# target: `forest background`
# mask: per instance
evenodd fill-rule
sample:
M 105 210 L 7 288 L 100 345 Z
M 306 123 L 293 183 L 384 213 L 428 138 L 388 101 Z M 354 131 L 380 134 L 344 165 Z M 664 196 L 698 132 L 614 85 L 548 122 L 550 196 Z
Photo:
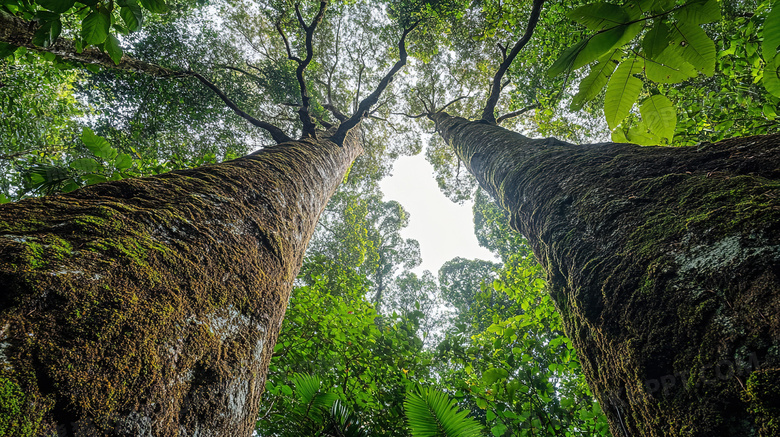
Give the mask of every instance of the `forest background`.
M 358 129 L 365 149 L 321 217 L 292 296 L 271 364 L 257 428 L 258 435 L 324 434 L 407 435 L 414 430 L 415 399 L 434 406 L 438 391 L 448 395 L 431 413 L 434 422 L 446 419 L 446 410 L 456 405 L 493 435 L 609 435 L 605 418 L 581 375 L 576 354 L 565 335 L 540 269 L 523 238 L 508 228 L 508 216 L 483 192 L 436 134 L 423 148 L 419 138 L 433 126 L 417 115 L 438 107 L 469 115 L 483 106 L 493 74 L 529 18 L 530 2 L 332 2 L 318 30 L 307 75 L 313 118 L 326 123 L 356 109 L 394 61 L 400 22 L 414 18 L 424 23 L 409 35 L 410 61 Z M 157 77 L 80 64 L 55 54 L 1 45 L 0 202 L 72 191 L 85 185 L 191 167 L 232 159 L 267 144 L 268 137 L 230 109 L 214 88 L 229 96 L 236 105 L 291 132 L 303 129 L 294 114 L 302 103 L 287 35 L 301 45 L 293 5 L 286 2 L 195 2 L 125 1 L 94 8 L 89 2 L 73 13 L 74 1 L 3 1 L 3 11 L 39 21 L 35 45 L 47 47 L 72 23 L 82 22 L 81 38 L 118 61 L 124 52 L 169 69 L 194 72 L 209 78 L 213 88 L 191 77 Z M 547 2 L 534 37 L 507 71 L 500 106 L 509 117 L 497 118 L 505 126 L 533 137 L 548 136 L 583 144 L 611 134 L 615 141 L 686 146 L 738 136 L 777 132 L 777 96 L 764 81 L 766 62 L 761 54 L 761 31 L 772 2 L 694 2 L 704 9 L 716 7 L 717 18 L 700 23 L 717 50 L 701 69 L 693 62 L 676 72 L 681 80 L 646 80 L 634 95 L 601 92 L 612 72 L 602 73 L 597 66 L 618 64 L 603 58 L 586 74 L 574 65 L 556 67 L 589 29 L 576 14 L 578 2 Z M 400 237 L 410 218 L 401 204 L 383 198 L 378 183 L 391 172 L 394 159 L 424 151 L 435 170 L 440 187 L 455 202 L 473 199 L 475 231 L 480 244 L 492 251 L 501 263 L 453 258 L 435 275 L 410 273 L 420 262 L 418 242 Z M 632 109 L 641 96 L 662 106 L 654 120 L 644 104 Z M 312 17 L 319 3 L 306 4 L 301 15 Z M 669 9 L 688 3 L 670 1 Z

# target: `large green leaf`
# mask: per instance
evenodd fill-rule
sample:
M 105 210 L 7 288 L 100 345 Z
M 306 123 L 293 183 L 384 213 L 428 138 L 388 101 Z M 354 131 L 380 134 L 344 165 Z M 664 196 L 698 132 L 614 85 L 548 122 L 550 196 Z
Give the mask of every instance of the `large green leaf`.
M 508 371 L 504 369 L 500 368 L 492 368 L 487 370 L 487 371 L 483 373 L 482 378 L 486 385 L 490 385 L 501 379 L 505 379 L 508 375 Z
M 561 57 L 551 66 L 548 72 L 549 76 L 554 76 L 568 70 L 575 70 L 594 61 L 620 47 L 635 37 L 641 29 L 640 22 L 627 25 L 619 25 L 613 28 L 599 32 L 580 42 L 565 51 Z
M 44 8 L 53 12 L 58 13 L 63 13 L 70 9 L 75 4 L 75 0 L 37 0 L 37 3 Z
M 688 2 L 682 7 L 674 13 L 674 17 L 681 22 L 685 22 L 692 25 L 696 25 L 714 22 L 721 20 L 720 4 L 720 0 L 694 0 Z
M 568 13 L 567 16 L 573 20 L 585 26 L 590 30 L 597 31 L 628 22 L 629 18 L 628 14 L 620 6 L 610 3 L 598 2 L 582 6 Z
M 116 158 L 113 163 L 116 168 L 120 170 L 124 170 L 130 168 L 133 164 L 133 160 L 131 155 L 124 153 L 120 153 Z
M 68 164 L 73 169 L 83 173 L 96 173 L 104 170 L 104 167 L 100 164 L 93 158 L 81 158 L 73 161 Z
M 670 143 L 674 133 L 677 121 L 676 109 L 670 100 L 666 97 L 662 95 L 654 95 L 644 100 L 639 109 L 643 120 L 653 134 L 661 138 L 666 138 Z
M 680 56 L 694 66 L 696 69 L 709 76 L 713 75 L 716 61 L 716 52 L 714 43 L 698 25 L 691 24 L 684 22 L 679 22 L 672 25 L 670 36 L 670 40 L 674 48 Z
M 780 45 L 780 3 L 776 2 L 764 21 L 762 52 L 765 63 L 765 67 L 763 77 L 763 84 L 769 93 L 780 98 L 780 55 L 778 55 L 778 48 Z
M 764 23 L 763 36 L 762 51 L 764 59 L 767 64 L 776 57 L 778 49 L 780 45 L 780 2 L 776 2 L 772 9 L 767 16 Z
M 102 7 L 100 9 L 94 10 L 83 19 L 82 24 L 82 29 L 81 33 L 82 37 L 87 44 L 97 45 L 103 43 L 106 39 L 109 33 L 110 21 L 111 23 L 110 14 L 106 8 Z
M 653 58 L 666 50 L 671 45 L 668 38 L 669 32 L 669 27 L 660 20 L 655 22 L 653 28 L 646 33 L 642 41 L 642 47 L 647 56 Z
M 141 8 L 137 4 L 133 3 L 128 3 L 127 5 L 120 8 L 120 15 L 124 21 L 127 26 L 129 30 L 134 31 L 138 30 L 142 26 L 143 22 L 143 16 Z
M 647 146 L 657 145 L 661 142 L 660 138 L 652 133 L 646 123 L 642 120 L 635 126 L 631 127 L 626 135 L 627 142 Z
M 164 13 L 168 11 L 168 8 L 164 0 L 140 0 L 142 6 L 148 10 L 154 13 Z
M 108 35 L 108 37 L 105 42 L 104 47 L 109 56 L 116 65 L 120 63 L 123 53 L 122 49 L 119 45 L 118 39 L 112 35 Z
M 607 83 L 609 78 L 614 71 L 617 65 L 617 60 L 622 56 L 622 52 L 618 50 L 607 56 L 602 58 L 592 67 L 590 73 L 581 82 L 577 93 L 572 100 L 571 109 L 575 111 L 581 109 L 584 103 L 595 98 Z
M 772 61 L 767 61 L 764 71 L 763 78 L 763 85 L 769 93 L 777 97 L 780 97 L 780 56 L 776 56 Z
M 642 61 L 635 56 L 625 60 L 618 66 L 609 81 L 605 97 L 605 103 L 604 112 L 610 129 L 614 129 L 627 116 L 638 97 L 642 87 L 642 81 L 632 75 L 640 72 L 642 69 Z
M 107 140 L 94 134 L 92 130 L 88 128 L 84 128 L 81 138 L 88 149 L 97 157 L 110 161 L 116 158 L 118 154 L 117 150 L 110 146 Z
M 689 63 L 681 58 L 675 50 L 668 49 L 653 57 L 645 59 L 645 73 L 647 78 L 655 82 L 671 84 L 681 82 L 697 75 L 696 69 Z
M 438 437 L 442 436 L 451 437 L 474 437 L 482 435 L 482 425 L 472 418 L 467 417 L 469 410 L 458 411 L 455 402 L 449 399 L 446 393 L 429 388 L 420 388 L 415 392 L 409 392 L 404 402 L 404 409 L 409 427 L 413 437 Z
M 43 22 L 40 27 L 36 31 L 32 39 L 33 44 L 43 47 L 48 47 L 55 43 L 61 32 L 61 22 L 58 18 L 51 21 Z

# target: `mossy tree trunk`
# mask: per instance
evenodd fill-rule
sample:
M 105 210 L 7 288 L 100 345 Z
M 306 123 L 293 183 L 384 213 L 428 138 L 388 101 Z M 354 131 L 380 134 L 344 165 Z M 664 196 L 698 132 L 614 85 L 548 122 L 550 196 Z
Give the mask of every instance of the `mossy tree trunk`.
M 361 148 L 349 139 L 342 148 L 327 140 L 310 139 L 273 146 L 234 161 L 141 179 L 130 179 L 96 185 L 68 194 L 23 201 L 0 206 L 0 435 L 64 435 L 247 436 L 253 431 L 266 373 L 294 281 L 318 217 Z
M 739 138 L 693 148 L 645 147 L 614 143 L 574 145 L 551 139 L 533 140 L 483 121 L 473 122 L 441 113 L 431 116 L 441 134 L 483 186 L 511 215 L 511 226 L 527 237 L 548 274 L 550 289 L 581 360 L 584 373 L 608 418 L 614 436 L 780 436 L 780 136 Z

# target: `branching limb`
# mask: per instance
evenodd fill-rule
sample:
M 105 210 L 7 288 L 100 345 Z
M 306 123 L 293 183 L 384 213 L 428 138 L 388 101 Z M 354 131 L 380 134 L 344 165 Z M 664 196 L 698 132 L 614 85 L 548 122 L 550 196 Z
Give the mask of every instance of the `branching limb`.
M 113 62 L 108 55 L 93 47 L 78 53 L 72 40 L 60 38 L 48 47 L 37 47 L 32 42 L 33 36 L 39 26 L 36 22 L 29 22 L 0 11 L 0 41 L 37 51 L 53 53 L 65 60 L 80 62 L 87 64 L 98 65 L 108 68 L 141 73 L 156 77 L 167 78 L 195 77 L 218 95 L 231 110 L 254 125 L 268 131 L 277 143 L 293 140 L 280 129 L 272 124 L 255 119 L 243 111 L 212 83 L 199 74 L 191 71 L 182 71 L 169 69 L 124 55 L 118 65 Z
M 482 114 L 482 120 L 495 124 L 496 122 L 494 112 L 501 90 L 502 79 L 512 62 L 520 51 L 529 41 L 537 25 L 544 0 L 534 0 L 531 13 L 525 33 L 519 41 L 515 45 L 500 65 L 495 75 L 493 80 L 490 94 Z
M 242 110 L 220 89 L 207 79 L 198 73 L 190 71 L 185 74 L 196 78 L 206 86 L 216 93 L 225 104 L 238 115 L 257 127 L 264 129 L 269 132 L 274 140 L 278 143 L 293 141 L 290 137 L 285 134 L 281 129 L 269 123 L 257 119 L 251 116 Z
M 333 116 L 338 120 L 341 122 L 347 121 L 348 117 L 344 114 L 334 105 L 330 103 L 329 103 L 322 105 L 324 109 L 330 111 Z
M 256 75 L 241 68 L 229 65 L 223 64 L 212 64 L 215 66 L 221 68 L 235 71 L 243 74 L 252 78 L 253 79 L 258 82 L 262 82 L 262 78 Z
M 444 105 L 442 108 L 435 112 L 440 112 L 445 110 L 446 108 L 455 103 L 461 100 L 470 97 L 468 96 L 461 96 L 457 98 Z
M 531 110 L 538 108 L 540 104 L 534 104 L 524 108 L 520 110 L 508 113 L 501 116 L 496 120 L 496 124 L 500 124 L 501 122 L 521 115 Z
M 301 95 L 302 105 L 298 112 L 299 117 L 303 124 L 302 137 L 316 137 L 316 126 L 309 111 L 310 105 L 310 98 L 304 76 L 304 72 L 313 58 L 313 36 L 317 27 L 321 22 L 328 5 L 327 1 L 321 1 L 319 10 L 309 26 L 307 26 L 302 17 L 298 3 L 295 7 L 296 16 L 300 25 L 305 32 L 305 39 L 306 57 L 302 60 L 298 60 L 298 66 L 296 70 L 296 76 L 299 84 Z
M 358 108 L 349 119 L 341 124 L 334 135 L 331 140 L 337 144 L 342 145 L 347 133 L 359 123 L 364 116 L 368 114 L 372 106 L 377 103 L 382 93 L 390 83 L 397 72 L 406 64 L 407 58 L 407 54 L 405 40 L 408 34 L 418 26 L 419 20 L 404 31 L 398 45 L 399 49 L 399 59 L 390 70 L 382 79 L 374 91 L 359 104 Z

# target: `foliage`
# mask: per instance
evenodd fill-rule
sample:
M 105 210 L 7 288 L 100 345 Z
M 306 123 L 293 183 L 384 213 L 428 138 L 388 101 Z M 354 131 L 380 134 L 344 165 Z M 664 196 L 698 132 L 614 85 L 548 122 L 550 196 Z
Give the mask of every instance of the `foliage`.
M 456 404 L 442 391 L 424 387 L 417 387 L 417 389 L 408 393 L 404 402 L 404 408 L 409 426 L 414 437 L 468 437 L 482 435 L 482 426 L 475 419 L 467 417 L 469 411 L 465 410 L 458 411 Z
M 589 30 L 587 36 L 564 52 L 550 68 L 549 75 L 554 76 L 592 64 L 590 72 L 579 81 L 579 90 L 570 104 L 573 110 L 581 109 L 585 103 L 596 98 L 604 88 L 604 113 L 614 141 L 632 142 L 649 145 L 672 142 L 676 132 L 689 135 L 697 130 L 688 122 L 678 129 L 677 105 L 670 99 L 680 95 L 676 90 L 682 86 L 691 92 L 691 84 L 701 81 L 699 73 L 711 78 L 717 70 L 733 80 L 720 82 L 725 90 L 734 84 L 735 74 L 742 75 L 750 70 L 752 84 L 761 81 L 770 95 L 764 105 L 769 109 L 763 115 L 771 120 L 775 117 L 773 108 L 780 97 L 780 80 L 777 75 L 776 55 L 780 42 L 775 36 L 780 28 L 780 8 L 775 6 L 770 12 L 770 1 L 763 1 L 757 9 L 758 14 L 751 19 L 747 34 L 725 24 L 719 28 L 711 23 L 722 20 L 720 0 L 691 0 L 683 3 L 671 0 L 647 0 L 620 5 L 602 2 L 585 5 L 568 12 L 567 16 Z M 757 54 L 754 30 L 763 22 L 762 60 Z M 735 55 L 736 45 L 746 45 L 748 62 Z M 732 46 L 718 55 L 717 44 L 724 44 L 727 37 Z M 632 113 L 632 107 L 639 101 L 639 114 Z M 753 118 L 762 118 L 760 111 Z M 731 126 L 717 126 L 726 130 Z M 744 23 L 744 17 L 735 17 Z M 718 134 L 715 139 L 724 137 Z
M 257 426 L 261 435 L 300 436 L 299 420 L 288 413 L 301 403 L 292 390 L 295 373 L 316 375 L 324 390 L 337 396 L 341 404 L 349 409 L 371 436 L 404 435 L 402 404 L 407 385 L 411 387 L 412 381 L 428 381 L 431 352 L 423 350 L 417 323 L 402 318 L 378 324 L 377 315 L 370 303 L 365 300 L 367 278 L 360 279 L 348 270 L 338 270 L 309 265 L 304 267 L 303 283 L 295 288 L 269 370 L 264 404 L 269 406 L 261 415 Z M 330 288 L 333 284 L 342 284 L 337 291 Z
M 541 268 L 532 257 L 514 256 L 509 260 L 496 279 L 477 295 L 468 314 L 471 319 L 492 321 L 483 331 L 467 338 L 463 325 L 448 333 L 448 338 L 439 345 L 440 361 L 449 363 L 444 374 L 444 384 L 452 387 L 457 398 L 472 405 L 472 411 L 483 411 L 480 415 L 495 436 L 518 436 L 609 435 L 606 420 L 584 381 L 576 355 L 568 339 L 564 336 L 560 318 L 540 276 Z M 494 295 L 502 296 L 511 303 L 504 306 L 493 305 Z

